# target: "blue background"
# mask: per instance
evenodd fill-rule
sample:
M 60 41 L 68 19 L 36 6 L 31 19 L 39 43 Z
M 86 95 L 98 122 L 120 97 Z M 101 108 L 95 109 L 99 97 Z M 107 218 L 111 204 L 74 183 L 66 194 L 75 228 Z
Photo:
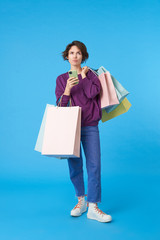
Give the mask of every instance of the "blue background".
M 160 93 L 160 73 L 159 62 L 160 50 L 159 46 L 160 38 L 160 1 L 156 0 L 144 1 L 105 0 L 90 1 L 86 0 L 76 1 L 41 0 L 37 1 L 13 0 L 0 0 L 0 98 L 1 102 L 0 135 L 0 223 L 1 227 L 0 238 L 4 240 L 61 239 L 92 239 L 102 238 L 113 239 L 160 239 L 160 234 L 158 229 L 160 209 L 159 205 L 160 197 L 159 189 L 160 177 L 160 150 L 160 113 L 159 109 Z M 69 173 L 67 161 L 43 156 L 34 150 L 35 145 L 45 108 L 47 103 L 55 105 L 55 83 L 56 77 L 70 69 L 70 64 L 62 59 L 61 52 L 65 50 L 66 45 L 74 40 L 82 41 L 87 47 L 89 58 L 87 62 L 82 64 L 95 68 L 103 66 L 130 92 L 128 99 L 132 105 L 128 112 L 104 123 L 99 122 L 102 157 L 102 203 L 99 204 L 99 208 L 112 215 L 113 221 L 109 223 L 101 223 L 87 218 L 86 213 L 77 219 L 70 216 L 70 211 L 77 202 L 73 186 L 69 178 Z M 85 183 L 87 189 L 87 178 L 86 167 L 84 158 Z

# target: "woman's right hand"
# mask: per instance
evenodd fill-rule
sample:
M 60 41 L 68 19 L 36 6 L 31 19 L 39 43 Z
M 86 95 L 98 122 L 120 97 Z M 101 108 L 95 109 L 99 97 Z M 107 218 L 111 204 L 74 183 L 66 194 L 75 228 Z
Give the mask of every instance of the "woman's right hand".
M 79 84 L 79 79 L 75 77 L 72 77 L 68 78 L 66 86 L 66 89 L 70 91 L 74 85 L 75 86 L 77 83 L 78 82 Z

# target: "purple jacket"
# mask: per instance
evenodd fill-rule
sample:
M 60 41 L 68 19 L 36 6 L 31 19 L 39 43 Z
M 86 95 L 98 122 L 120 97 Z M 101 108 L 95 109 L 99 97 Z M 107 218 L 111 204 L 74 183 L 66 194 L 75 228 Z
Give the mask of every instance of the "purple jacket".
M 61 100 L 61 105 L 62 107 L 67 106 L 68 102 L 71 96 L 71 100 L 72 106 L 79 106 L 82 108 L 81 121 L 81 127 L 86 126 L 93 126 L 98 125 L 99 120 L 102 118 L 102 114 L 100 96 L 101 86 L 99 78 L 89 69 L 86 75 L 86 77 L 82 79 L 82 78 L 81 74 L 78 74 L 79 83 L 76 85 L 72 87 L 71 91 L 70 96 L 64 95 L 63 96 Z M 58 104 L 59 99 L 64 92 L 66 86 L 67 80 L 69 77 L 69 75 L 67 71 L 66 73 L 59 75 L 56 80 L 56 87 L 55 91 L 56 97 L 56 104 Z

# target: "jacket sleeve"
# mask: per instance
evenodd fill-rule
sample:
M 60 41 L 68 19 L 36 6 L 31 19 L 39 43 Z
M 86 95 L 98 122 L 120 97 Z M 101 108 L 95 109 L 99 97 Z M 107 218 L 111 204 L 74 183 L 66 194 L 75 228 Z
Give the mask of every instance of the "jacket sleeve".
M 81 80 L 82 84 L 82 86 L 87 97 L 91 99 L 92 99 L 100 93 L 101 89 L 101 84 L 99 78 L 90 70 L 89 69 L 87 76 Z
M 61 96 L 62 96 L 61 103 L 61 107 L 63 107 L 67 106 L 68 102 L 70 98 L 70 94 L 69 96 L 67 95 L 63 95 L 62 97 L 63 92 L 64 94 L 65 88 L 65 87 L 63 83 L 62 84 L 62 80 L 60 76 L 58 76 L 56 80 L 56 86 L 55 90 L 56 100 L 56 104 L 57 106 L 59 101 Z

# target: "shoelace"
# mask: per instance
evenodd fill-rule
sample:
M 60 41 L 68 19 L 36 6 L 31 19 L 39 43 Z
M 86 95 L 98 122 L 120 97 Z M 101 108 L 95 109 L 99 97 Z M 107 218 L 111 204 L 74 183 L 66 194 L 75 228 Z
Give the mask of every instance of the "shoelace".
M 102 211 L 102 209 L 101 211 L 98 207 L 96 202 L 96 206 L 94 207 L 96 211 L 100 214 L 106 215 L 104 214 L 107 214 Z
M 86 198 L 84 197 L 88 195 L 86 194 L 82 197 L 83 196 L 78 197 L 78 202 L 74 208 L 74 209 L 79 208 L 80 208 L 82 203 L 82 199 Z M 87 201 L 87 205 L 88 207 L 88 203 Z

